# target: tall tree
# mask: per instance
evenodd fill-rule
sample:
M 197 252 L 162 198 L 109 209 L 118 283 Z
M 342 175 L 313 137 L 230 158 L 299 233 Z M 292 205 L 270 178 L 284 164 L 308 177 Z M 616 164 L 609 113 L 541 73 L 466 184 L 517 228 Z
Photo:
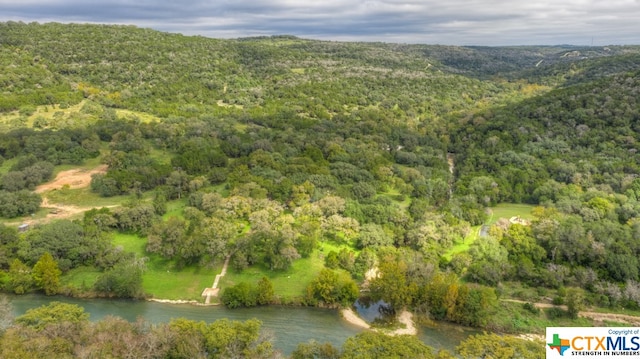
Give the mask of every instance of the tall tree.
M 370 281 L 370 286 L 372 298 L 377 300 L 382 299 L 395 309 L 399 309 L 410 304 L 414 295 L 417 290 L 415 283 L 410 283 L 407 279 L 407 264 L 401 260 L 381 260 L 379 267 L 379 275 Z
M 33 279 L 31 274 L 31 270 L 28 266 L 18 259 L 16 258 L 11 262 L 9 270 L 9 279 L 6 285 L 6 289 L 10 290 L 17 294 L 23 294 L 27 292 L 32 289 L 33 283 Z
M 54 259 L 49 252 L 45 252 L 40 258 L 33 268 L 32 275 L 36 286 L 44 290 L 46 295 L 53 295 L 58 293 L 60 285 L 60 276 L 62 273 L 58 266 L 57 262 Z

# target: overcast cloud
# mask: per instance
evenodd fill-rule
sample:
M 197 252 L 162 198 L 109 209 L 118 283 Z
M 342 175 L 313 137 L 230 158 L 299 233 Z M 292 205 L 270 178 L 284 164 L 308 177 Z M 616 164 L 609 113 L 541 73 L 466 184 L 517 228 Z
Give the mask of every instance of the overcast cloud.
M 131 24 L 163 31 L 222 38 L 288 34 L 306 38 L 330 40 L 466 45 L 542 45 L 565 44 L 583 45 L 640 44 L 640 0 L 407 0 L 205 0 L 0 0 L 0 21 Z

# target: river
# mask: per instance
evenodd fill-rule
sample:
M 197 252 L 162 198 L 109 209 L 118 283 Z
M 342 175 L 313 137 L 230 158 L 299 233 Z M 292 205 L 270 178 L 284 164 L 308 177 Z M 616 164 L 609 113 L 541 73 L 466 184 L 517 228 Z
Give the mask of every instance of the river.
M 210 322 L 224 318 L 241 321 L 254 318 L 261 320 L 263 324 L 262 328 L 272 335 L 274 346 L 288 356 L 299 344 L 313 339 L 322 342 L 329 342 L 340 348 L 347 338 L 361 332 L 361 328 L 351 325 L 341 318 L 337 310 L 306 307 L 295 307 L 273 306 L 252 308 L 228 309 L 222 306 L 197 306 L 189 304 L 173 304 L 141 301 L 96 299 L 83 299 L 63 297 L 48 297 L 40 295 L 23 295 L 21 296 L 9 296 L 16 316 L 22 315 L 29 309 L 38 307 L 54 301 L 76 304 L 83 307 L 93 321 L 99 320 L 109 315 L 118 316 L 130 321 L 135 321 L 139 316 L 152 323 L 168 322 L 173 318 L 181 317 L 192 320 Z M 456 326 L 441 324 L 434 328 L 420 327 L 418 337 L 428 345 L 437 349 L 447 349 L 452 351 L 459 342 L 475 332 Z M 364 318 L 369 320 L 373 313 L 359 312 Z
M 437 351 L 441 349 L 446 349 L 453 353 L 460 342 L 466 339 L 468 336 L 482 333 L 480 330 L 444 322 L 433 322 L 433 326 L 422 326 L 418 325 L 418 338 L 426 344 L 432 347 Z M 370 303 L 365 300 L 357 300 L 354 306 L 360 317 L 370 323 L 386 315 L 380 309 L 385 303 L 381 301 L 374 303 Z

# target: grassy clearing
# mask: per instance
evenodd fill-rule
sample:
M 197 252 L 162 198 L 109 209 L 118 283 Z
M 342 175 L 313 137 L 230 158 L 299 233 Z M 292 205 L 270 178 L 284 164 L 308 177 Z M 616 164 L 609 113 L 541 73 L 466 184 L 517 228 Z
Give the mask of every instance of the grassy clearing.
M 11 167 L 17 162 L 17 158 L 12 158 L 1 162 L 3 163 L 0 166 L 0 174 L 5 174 L 10 171 Z
M 594 325 L 593 320 L 585 318 L 571 319 L 565 315 L 557 316 L 557 313 L 563 313 L 563 311 L 554 308 L 550 308 L 534 313 L 524 309 L 523 304 L 517 303 L 501 302 L 496 312 L 491 320 L 491 326 L 498 331 L 513 333 L 525 333 L 544 334 L 545 327 L 590 327 Z
M 619 314 L 633 316 L 640 317 L 640 310 L 633 310 L 617 307 L 613 308 L 605 307 L 595 307 L 588 309 L 591 311 L 599 313 L 614 314 Z
M 145 249 L 146 245 L 146 239 L 139 236 L 135 234 L 127 234 L 123 233 L 115 232 L 112 238 L 112 244 L 117 247 L 122 247 L 125 252 L 132 253 L 139 257 L 145 257 L 146 255 Z
M 203 301 L 201 295 L 204 288 L 211 287 L 216 276 L 221 270 L 222 264 L 210 267 L 203 267 L 197 265 L 176 269 L 174 263 L 170 261 L 165 261 L 158 258 L 151 258 L 147 264 L 147 269 L 143 275 L 143 290 L 156 298 L 178 300 L 178 299 Z
M 71 270 L 61 277 L 61 283 L 63 287 L 69 287 L 74 288 L 78 290 L 84 291 L 92 289 L 97 279 L 102 272 L 94 267 L 79 267 Z
M 265 275 L 273 284 L 275 292 L 284 303 L 295 301 L 303 296 L 309 283 L 316 278 L 319 273 L 324 268 L 324 257 L 330 250 L 338 251 L 343 248 L 352 248 L 345 245 L 337 245 L 333 243 L 324 242 L 307 258 L 303 258 L 295 261 L 289 269 L 285 271 L 274 271 L 262 266 L 253 266 L 246 269 L 239 273 L 231 268 L 221 280 L 218 286 L 222 289 L 243 282 L 252 283 L 254 284 Z
M 183 199 L 167 202 L 167 212 L 162 216 L 165 221 L 172 217 L 183 218 L 184 209 L 187 205 L 188 200 L 185 198 L 181 198 Z
M 316 250 L 307 258 L 303 258 L 295 261 L 289 269 L 285 271 L 274 271 L 261 266 L 252 266 L 239 273 L 230 267 L 226 275 L 221 280 L 218 286 L 222 289 L 244 282 L 255 284 L 261 277 L 266 276 L 273 284 L 275 293 L 280 297 L 283 302 L 294 300 L 303 296 L 307 286 L 318 274 L 324 266 L 324 261 L 320 252 Z
M 121 109 L 116 109 L 116 114 L 119 118 L 132 119 L 136 119 L 143 123 L 158 122 L 160 121 L 160 118 L 156 116 L 147 113 L 129 110 Z
M 459 253 L 465 252 L 469 250 L 470 246 L 476 241 L 479 236 L 479 232 L 482 226 L 473 226 L 470 233 L 460 242 L 454 243 L 453 247 L 449 249 L 449 251 L 442 255 L 446 260 L 451 260 L 453 256 Z
M 410 205 L 411 204 L 411 200 L 410 196 L 403 195 L 397 188 L 392 187 L 387 190 L 387 191 L 382 193 L 381 196 L 384 196 L 390 199 L 395 203 L 401 208 L 406 210 Z
M 532 209 L 536 206 L 525 204 L 501 203 L 496 206 L 491 208 L 492 213 L 486 224 L 491 224 L 495 223 L 498 219 L 502 218 L 506 218 L 508 219 L 515 216 L 519 216 L 523 219 L 532 220 L 533 216 L 531 213 Z
M 503 203 L 491 208 L 491 214 L 485 223 L 485 225 L 489 225 L 493 224 L 501 218 L 506 218 L 508 219 L 515 216 L 518 216 L 523 219 L 532 220 L 534 216 L 530 213 L 535 206 L 526 204 Z M 453 247 L 442 256 L 449 261 L 456 254 L 467 251 L 471 245 L 478 239 L 480 230 L 482 226 L 475 226 L 471 228 L 471 232 L 460 242 L 454 243 Z
M 76 169 L 89 171 L 94 169 L 102 164 L 102 156 L 99 156 L 95 158 L 90 158 L 86 160 L 82 165 L 74 164 L 66 164 L 55 166 L 53 175 L 53 179 L 59 172 Z
M 159 163 L 164 164 L 170 164 L 171 160 L 172 154 L 166 151 L 154 148 L 151 148 L 149 152 L 149 157 L 155 160 Z
M 51 105 L 36 106 L 30 111 L 26 113 L 19 111 L 13 111 L 8 113 L 0 114 L 0 127 L 7 130 L 11 129 L 28 127 L 32 128 L 37 125 L 38 128 L 48 128 L 57 129 L 61 128 L 85 126 L 87 124 L 95 122 L 96 116 L 80 112 L 82 108 L 85 105 L 86 99 L 76 104 L 62 109 L 59 104 Z
M 39 127 L 48 128 L 58 128 L 83 126 L 95 122 L 97 118 L 95 114 L 88 114 L 81 111 L 87 100 L 83 100 L 77 104 L 65 108 L 61 108 L 59 104 L 38 106 L 28 113 L 21 113 L 21 111 L 16 111 L 0 114 L 0 127 L 8 129 L 22 127 L 28 127 L 32 128 L 37 123 Z M 156 122 L 161 120 L 157 117 L 147 113 L 122 109 L 116 109 L 116 115 L 121 118 L 130 119 L 136 119 L 143 123 Z
M 54 190 L 44 193 L 43 195 L 48 198 L 50 203 L 56 203 L 81 207 L 98 208 L 109 206 L 116 206 L 130 198 L 127 195 L 110 197 L 102 197 L 95 193 L 91 192 L 89 188 L 79 188 L 77 189 L 66 189 Z
M 125 252 L 134 253 L 139 257 L 144 257 L 148 258 L 147 267 L 143 275 L 143 288 L 145 292 L 156 298 L 178 300 L 176 299 L 197 300 L 202 300 L 201 294 L 204 288 L 212 286 L 215 276 L 222 270 L 222 263 L 218 263 L 213 266 L 205 266 L 195 265 L 178 268 L 175 262 L 163 259 L 159 256 L 146 253 L 145 250 L 147 240 L 137 235 L 119 233 L 115 233 L 111 242 L 117 246 L 121 246 Z

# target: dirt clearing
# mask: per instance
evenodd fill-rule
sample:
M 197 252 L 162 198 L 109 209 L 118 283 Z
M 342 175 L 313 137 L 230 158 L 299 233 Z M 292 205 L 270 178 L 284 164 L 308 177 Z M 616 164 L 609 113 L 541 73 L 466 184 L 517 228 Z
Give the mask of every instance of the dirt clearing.
M 35 190 L 36 193 L 42 193 L 51 190 L 61 189 L 63 186 L 68 185 L 72 189 L 89 187 L 92 175 L 98 173 L 106 173 L 107 169 L 107 165 L 102 165 L 90 170 L 80 169 L 74 169 L 60 172 L 53 181 L 37 186 Z

